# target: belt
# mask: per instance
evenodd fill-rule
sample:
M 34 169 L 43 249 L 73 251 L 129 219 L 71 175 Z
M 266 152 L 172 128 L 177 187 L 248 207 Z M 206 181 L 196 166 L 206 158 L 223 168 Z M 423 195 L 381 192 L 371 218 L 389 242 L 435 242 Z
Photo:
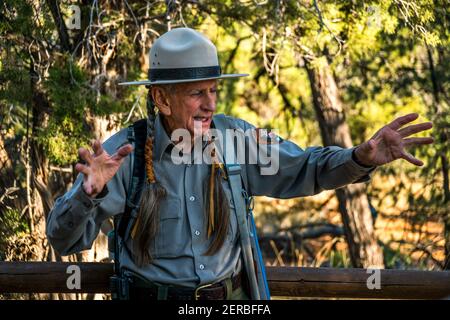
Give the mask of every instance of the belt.
M 226 279 L 217 283 L 203 285 L 196 288 L 192 288 L 179 286 L 171 286 L 159 285 L 155 283 L 147 281 L 139 277 L 131 276 L 130 293 L 130 300 L 155 300 L 159 299 L 168 300 L 223 300 L 227 298 L 227 293 Z M 240 273 L 231 278 L 231 286 L 232 292 L 242 286 L 242 275 Z

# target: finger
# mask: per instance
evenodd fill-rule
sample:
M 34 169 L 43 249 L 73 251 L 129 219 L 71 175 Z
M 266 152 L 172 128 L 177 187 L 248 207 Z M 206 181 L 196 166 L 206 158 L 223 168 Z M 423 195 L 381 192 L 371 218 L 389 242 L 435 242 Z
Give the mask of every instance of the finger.
M 430 137 L 419 137 L 415 138 L 407 138 L 403 140 L 405 148 L 406 147 L 407 147 L 415 145 L 423 145 L 430 144 L 434 142 L 434 139 Z
M 79 152 L 78 152 L 81 159 L 84 160 L 89 166 L 92 163 L 93 159 L 91 154 L 87 149 L 83 148 L 79 148 Z
M 112 157 L 113 160 L 121 160 L 132 152 L 133 148 L 131 144 L 126 144 L 117 150 L 117 151 Z
M 426 122 L 424 123 L 423 123 L 412 125 L 409 126 L 399 130 L 398 132 L 402 137 L 406 137 L 419 132 L 431 129 L 432 127 L 432 123 L 430 122 Z
M 80 173 L 84 173 L 82 174 L 87 175 L 89 174 L 89 168 L 87 166 L 80 163 L 77 163 L 75 166 L 75 170 Z
M 83 187 L 86 193 L 86 194 L 91 195 L 93 191 L 92 185 L 89 183 L 83 183 Z
M 96 157 L 100 156 L 104 151 L 102 145 L 99 140 L 94 140 L 92 144 L 93 150 Z
M 418 118 L 418 114 L 416 113 L 413 113 L 397 118 L 387 125 L 392 129 L 395 130 L 397 130 L 404 125 L 417 119 Z
M 403 152 L 401 158 L 402 158 L 411 163 L 417 166 L 422 166 L 423 164 L 424 163 L 420 160 L 411 155 L 411 154 L 407 152 Z
M 374 139 L 370 139 L 368 142 L 368 146 L 370 151 L 373 151 L 377 146 L 379 142 L 378 140 Z

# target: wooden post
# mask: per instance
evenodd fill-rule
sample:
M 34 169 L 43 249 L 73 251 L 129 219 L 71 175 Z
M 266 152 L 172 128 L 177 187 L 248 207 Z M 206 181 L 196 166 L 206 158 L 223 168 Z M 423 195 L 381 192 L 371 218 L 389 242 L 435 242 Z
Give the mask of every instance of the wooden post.
M 373 273 L 363 269 L 306 268 L 290 267 L 267 267 L 269 285 L 272 296 L 330 298 L 361 298 L 384 299 L 438 299 L 450 297 L 450 272 L 446 271 L 380 270 L 380 289 L 368 289 L 367 282 Z M 109 278 L 113 272 L 113 265 L 108 263 L 24 262 L 0 262 L 0 293 L 109 293 Z M 67 268 L 72 265 L 80 266 L 81 288 L 72 290 L 68 288 L 66 283 L 71 274 L 67 273 Z
M 109 278 L 113 273 L 113 264 L 107 263 L 81 263 L 59 262 L 0 262 L 0 293 L 105 293 L 109 292 Z M 67 287 L 67 280 L 72 274 L 67 272 L 69 266 L 76 265 L 80 267 L 81 285 L 80 290 L 74 289 L 72 290 Z
M 361 298 L 384 299 L 439 299 L 450 297 L 450 272 L 442 271 L 387 270 L 380 269 L 380 289 L 369 289 L 367 283 L 373 273 L 365 269 L 308 268 L 286 267 L 273 267 L 268 269 L 269 287 L 273 296 L 340 298 Z

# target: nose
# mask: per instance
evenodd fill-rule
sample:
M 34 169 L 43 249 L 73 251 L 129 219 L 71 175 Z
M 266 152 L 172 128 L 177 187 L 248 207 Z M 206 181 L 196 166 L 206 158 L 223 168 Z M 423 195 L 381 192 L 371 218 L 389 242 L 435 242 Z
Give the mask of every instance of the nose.
M 216 93 L 214 92 L 205 92 L 204 96 L 204 100 L 202 104 L 202 109 L 206 110 L 204 111 L 215 112 L 216 108 Z

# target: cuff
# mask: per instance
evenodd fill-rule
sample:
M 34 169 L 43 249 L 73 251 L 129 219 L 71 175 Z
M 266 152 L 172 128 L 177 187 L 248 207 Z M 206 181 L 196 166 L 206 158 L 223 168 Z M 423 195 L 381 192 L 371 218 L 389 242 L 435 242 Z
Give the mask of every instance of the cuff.
M 92 198 L 85 192 L 83 187 L 83 183 L 81 183 L 79 187 L 79 190 L 75 193 L 74 200 L 76 200 L 77 204 L 78 207 L 79 205 L 81 210 L 88 211 L 94 208 L 99 205 L 101 201 L 105 198 L 109 191 L 106 185 L 105 186 L 101 192 L 94 198 Z
M 357 162 L 356 158 L 354 155 L 354 151 L 356 147 L 351 148 L 347 149 L 343 152 L 345 153 L 344 158 L 347 160 L 344 165 L 349 172 L 355 177 L 355 181 L 352 183 L 357 183 L 366 182 L 370 180 L 370 176 L 377 166 L 372 166 L 368 167 Z
M 353 147 L 355 148 L 352 148 L 352 160 L 360 166 L 364 168 L 373 168 L 373 166 L 368 166 L 363 164 L 357 159 L 356 152 L 355 152 L 357 147 Z

